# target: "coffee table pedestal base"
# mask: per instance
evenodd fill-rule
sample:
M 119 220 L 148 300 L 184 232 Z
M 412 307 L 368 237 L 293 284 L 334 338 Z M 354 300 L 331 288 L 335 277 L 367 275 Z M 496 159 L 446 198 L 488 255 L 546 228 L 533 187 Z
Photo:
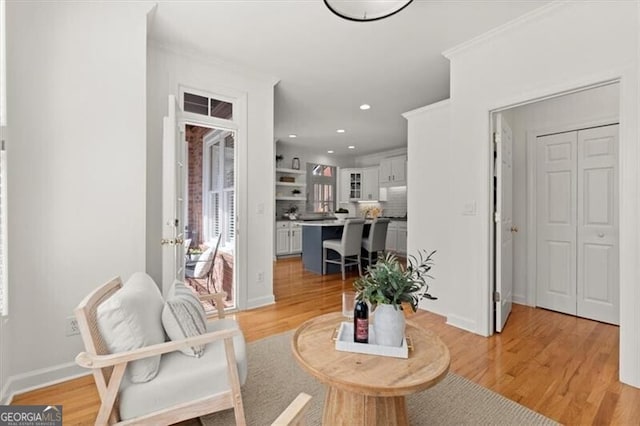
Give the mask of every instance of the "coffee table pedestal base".
M 346 391 L 329 386 L 327 386 L 327 394 L 324 406 L 323 421 L 323 425 L 376 425 L 393 426 L 408 425 L 405 396 L 383 397 L 378 397 L 359 394 Z

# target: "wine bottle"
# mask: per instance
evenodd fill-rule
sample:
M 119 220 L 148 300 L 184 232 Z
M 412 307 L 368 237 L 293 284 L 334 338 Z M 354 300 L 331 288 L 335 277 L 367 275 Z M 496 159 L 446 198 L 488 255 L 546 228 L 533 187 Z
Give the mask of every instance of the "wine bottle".
M 368 343 L 369 332 L 368 311 L 368 306 L 366 302 L 362 300 L 356 302 L 354 310 L 354 342 L 361 343 Z

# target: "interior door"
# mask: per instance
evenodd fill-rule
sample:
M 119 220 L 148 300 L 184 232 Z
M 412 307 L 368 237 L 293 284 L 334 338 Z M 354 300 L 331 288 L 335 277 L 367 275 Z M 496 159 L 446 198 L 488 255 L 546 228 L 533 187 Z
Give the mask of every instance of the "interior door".
M 536 251 L 537 255 L 536 276 L 537 305 L 576 316 L 576 258 L 577 154 L 577 132 L 569 132 L 540 137 L 537 138 L 536 156 L 536 222 L 537 230 Z
M 577 312 L 579 316 L 619 325 L 618 228 L 618 195 L 616 166 L 617 162 L 618 124 L 578 131 L 578 196 L 577 251 L 578 258 L 577 277 Z
M 165 294 L 175 279 L 183 281 L 184 277 L 185 254 L 184 249 L 184 227 L 186 167 L 185 168 L 186 147 L 185 134 L 178 122 L 180 109 L 177 104 L 175 96 L 169 94 L 168 105 L 168 114 L 163 120 L 163 163 L 162 182 L 163 186 L 162 219 L 162 287 Z
M 512 150 L 513 142 L 512 131 L 504 116 L 498 113 L 496 117 L 496 133 L 495 137 L 496 149 L 495 167 L 496 185 L 496 213 L 495 218 L 496 244 L 500 248 L 496 252 L 496 291 L 499 296 L 495 301 L 496 323 L 496 332 L 502 332 L 512 307 L 513 287 L 513 233 L 515 229 L 513 222 L 513 195 L 512 191 L 513 185 Z

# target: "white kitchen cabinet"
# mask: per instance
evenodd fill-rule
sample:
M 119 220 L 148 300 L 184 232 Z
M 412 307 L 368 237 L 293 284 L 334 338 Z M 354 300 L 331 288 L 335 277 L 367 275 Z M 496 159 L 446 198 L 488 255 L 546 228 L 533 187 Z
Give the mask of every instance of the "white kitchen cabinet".
M 396 243 L 396 251 L 398 254 L 405 255 L 407 254 L 407 222 L 398 222 L 397 236 Z
M 358 168 L 342 169 L 340 175 L 340 202 L 345 203 L 361 201 L 375 201 L 379 199 L 378 167 L 369 167 L 367 168 Z
M 406 185 L 406 159 L 403 155 L 398 157 L 394 157 L 382 159 L 380 162 L 379 170 L 379 184 L 386 186 L 400 185 L 398 186 Z
M 276 221 L 276 255 L 279 256 L 298 254 L 302 252 L 302 229 L 300 223 L 289 221 Z
M 379 186 L 378 167 L 371 167 L 362 169 L 362 186 L 361 201 L 374 201 L 379 200 Z
M 387 233 L 385 247 L 386 252 L 396 252 L 397 242 L 397 224 L 394 222 L 390 222 L 387 229 Z
M 302 252 L 302 226 L 297 222 L 290 222 L 290 229 L 291 232 L 290 237 L 290 254 L 297 254 Z
M 407 223 L 404 221 L 391 221 L 388 226 L 387 231 L 387 237 L 385 247 L 386 251 L 393 252 L 402 255 L 406 255 L 407 251 Z

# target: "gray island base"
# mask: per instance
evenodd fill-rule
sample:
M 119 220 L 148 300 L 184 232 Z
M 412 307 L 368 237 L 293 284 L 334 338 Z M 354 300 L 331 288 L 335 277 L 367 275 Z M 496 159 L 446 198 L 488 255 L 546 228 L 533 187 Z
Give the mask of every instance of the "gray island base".
M 302 257 L 303 265 L 305 269 L 318 274 L 323 274 L 322 255 L 322 242 L 325 240 L 341 238 L 344 226 L 344 222 L 335 220 L 329 221 L 314 221 L 301 223 L 303 229 L 302 240 Z M 327 266 L 327 274 L 340 272 L 340 265 L 328 263 Z M 334 250 L 328 250 L 328 259 L 339 259 L 339 255 Z M 370 227 L 370 221 L 366 221 L 363 234 L 363 238 L 367 237 Z

